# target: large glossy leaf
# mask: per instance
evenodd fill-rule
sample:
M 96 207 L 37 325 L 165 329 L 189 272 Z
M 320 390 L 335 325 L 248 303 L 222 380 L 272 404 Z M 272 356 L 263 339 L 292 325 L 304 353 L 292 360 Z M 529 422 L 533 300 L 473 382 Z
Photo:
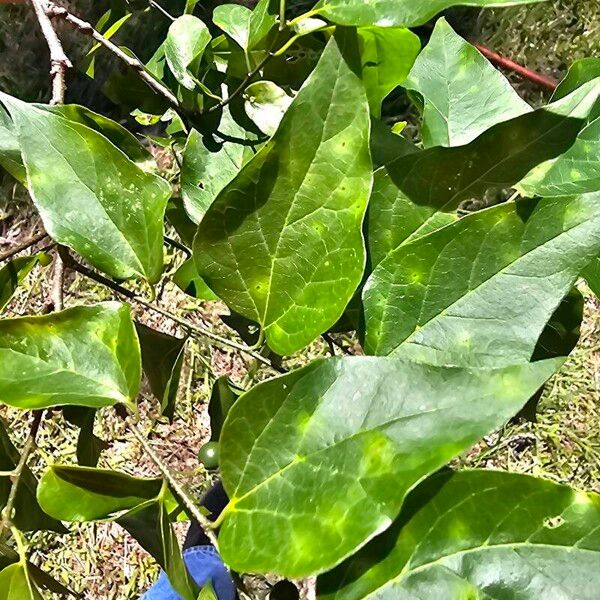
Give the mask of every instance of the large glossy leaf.
M 23 282 L 27 276 L 38 263 L 44 266 L 50 265 L 51 259 L 49 255 L 43 252 L 30 256 L 18 257 L 10 261 L 0 269 L 0 312 L 6 306 L 18 288 Z
M 176 400 L 184 355 L 184 350 L 187 338 L 177 338 L 146 326 L 140 323 L 135 323 L 140 343 L 142 363 L 142 367 L 147 378 L 152 392 L 160 403 L 163 415 L 170 419 L 174 416 Z
M 78 105 L 56 105 L 34 104 L 35 107 L 63 117 L 72 122 L 79 123 L 97 131 L 109 140 L 142 168 L 151 169 L 156 166 L 151 154 L 132 133 L 116 122 L 85 107 Z M 0 165 L 4 166 L 15 178 L 26 184 L 26 172 L 21 157 L 18 137 L 8 113 L 0 106 Z
M 495 124 L 514 118 L 532 110 L 526 102 L 522 100 L 504 76 L 496 69 L 479 52 L 452 29 L 444 18 L 437 21 L 429 43 L 417 59 L 403 87 L 419 93 L 423 99 L 423 116 L 422 135 L 424 147 L 441 146 L 460 146 L 470 142 Z
M 164 50 L 166 61 L 171 71 L 179 83 L 187 89 L 192 91 L 196 86 L 196 79 L 190 71 L 190 65 L 200 59 L 211 39 L 211 34 L 205 23 L 196 17 L 186 14 L 176 19 L 170 26 L 164 45 Z
M 133 404 L 140 384 L 140 356 L 138 342 L 130 315 L 129 307 L 115 302 L 108 302 L 93 306 L 73 308 L 49 315 L 0 320 L 0 402 L 19 408 L 32 409 L 63 405 L 76 405 L 96 408 L 118 404 Z
M 133 161 L 144 167 L 155 166 L 152 156 L 146 147 L 131 133 L 127 129 L 116 122 L 83 106 L 74 104 L 64 105 L 53 105 L 35 104 L 36 107 L 61 116 L 72 122 L 79 123 L 99 132 L 121 150 Z
M 570 95 L 548 106 L 508 121 L 497 124 L 467 145 L 450 148 L 437 147 L 404 156 L 388 164 L 375 178 L 375 190 L 370 208 L 369 229 L 368 233 L 370 253 L 381 259 L 392 249 L 410 238 L 414 239 L 455 219 L 454 211 L 462 200 L 481 197 L 489 188 L 507 188 L 517 183 L 534 167 L 567 151 L 573 143 L 600 95 L 600 78 L 585 84 Z
M 95 468 L 53 465 L 45 472 L 40 481 L 37 492 L 38 502 L 45 512 L 59 520 L 73 522 L 83 522 L 109 519 L 121 511 L 129 510 L 158 497 L 164 484 L 161 478 L 149 479 L 135 478 L 120 472 Z
M 391 528 L 335 570 L 321 577 L 318 583 L 319 600 L 388 600 L 493 598 L 499 600 L 593 600 L 597 597 L 600 575 L 597 566 L 600 562 L 600 496 L 575 490 L 563 485 L 525 475 L 491 471 L 475 470 L 455 473 L 441 473 L 428 479 L 410 495 L 400 515 Z
M 419 37 L 406 28 L 363 27 L 358 30 L 361 46 L 361 58 L 363 66 L 363 78 L 372 114 L 378 118 L 381 114 L 381 103 L 391 91 L 404 82 L 421 48 Z
M 424 24 L 437 14 L 453 6 L 495 7 L 510 6 L 545 1 L 542 0 L 399 0 L 320 0 L 316 12 L 339 24 L 353 26 L 353 25 L 364 26 L 376 25 L 383 27 L 412 27 Z
M 429 366 L 390 358 L 358 357 L 318 360 L 305 368 L 257 386 L 241 397 L 231 409 L 221 436 L 221 471 L 230 500 L 219 537 L 219 549 L 226 563 L 236 571 L 273 572 L 294 578 L 318 573 L 338 563 L 375 535 L 385 530 L 396 516 L 407 492 L 422 478 L 437 469 L 514 414 L 561 363 L 555 360 L 484 371 Z
M 10 113 L 16 130 L 23 159 L 26 166 L 28 187 L 48 233 L 58 242 L 72 248 L 98 268 L 116 278 L 123 279 L 142 277 L 154 283 L 159 279 L 163 268 L 163 218 L 167 200 L 171 192 L 169 184 L 160 177 L 143 171 L 105 137 L 89 127 L 2 94 L 0 98 Z
M 9 566 L 0 572 L 0 600 L 43 600 L 41 595 L 37 587 L 34 582 L 27 565 L 21 562 Z
M 223 189 L 239 172 L 243 165 L 252 155 L 252 150 L 246 146 L 233 142 L 218 142 L 209 136 L 204 136 L 193 128 L 189 135 L 184 151 L 181 178 L 182 195 L 186 211 L 190 217 L 195 223 L 199 223 L 216 197 Z M 233 138 L 245 139 L 247 134 L 244 129 L 235 122 L 226 108 L 222 118 L 219 129 L 222 133 Z
M 387 169 L 381 168 L 375 172 L 372 192 L 368 210 L 367 223 L 367 244 L 370 268 L 374 269 L 388 254 L 403 244 L 423 236 L 457 220 L 456 213 L 437 211 L 426 205 L 421 205 L 410 200 L 394 183 Z
M 539 196 L 548 197 L 600 191 L 600 116 L 586 126 L 579 134 L 573 146 L 560 156 L 535 167 L 516 187 L 523 196 Z
M 60 533 L 66 533 L 64 526 L 58 521 L 47 515 L 40 507 L 36 499 L 37 479 L 26 465 L 20 480 L 15 502 L 12 520 L 17 527 L 22 531 L 50 530 Z M 8 427 L 4 421 L 0 419 L 0 471 L 9 472 L 15 469 L 20 459 L 19 452 L 12 443 L 8 434 Z M 6 506 L 12 486 L 12 482 L 10 476 L 0 476 L 0 510 Z
M 600 204 L 598 195 L 589 194 L 579 197 L 508 203 L 473 214 L 452 225 L 398 248 L 379 264 L 365 285 L 363 296 L 366 326 L 365 348 L 368 353 L 380 355 L 396 354 L 426 356 L 429 361 L 443 360 L 447 364 L 472 364 L 499 365 L 529 359 L 545 325 L 582 270 L 600 251 Z
M 292 103 L 275 135 L 220 194 L 204 217 L 195 240 L 194 255 L 200 274 L 208 284 L 232 309 L 262 324 L 269 347 L 279 354 L 291 354 L 307 345 L 339 318 L 360 280 L 364 265 L 364 252 L 361 225 L 371 186 L 371 165 L 368 142 L 369 126 L 368 105 L 361 81 L 352 68 L 358 58 L 355 32 L 341 29 L 331 38 L 316 68 Z
M 246 52 L 256 47 L 267 35 L 276 22 L 276 17 L 269 13 L 270 0 L 261 0 L 253 11 L 239 4 L 222 4 L 217 6 L 213 13 L 213 22 L 228 35 Z

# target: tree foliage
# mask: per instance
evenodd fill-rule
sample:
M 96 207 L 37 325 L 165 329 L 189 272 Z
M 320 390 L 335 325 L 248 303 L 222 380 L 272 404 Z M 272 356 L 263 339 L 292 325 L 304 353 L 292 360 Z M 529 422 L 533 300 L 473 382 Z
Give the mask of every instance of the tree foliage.
M 0 599 L 39 598 L 57 584 L 30 564 L 22 531 L 64 531 L 63 522 L 116 521 L 158 561 L 182 599 L 215 597 L 211 587 L 198 589 L 186 570 L 172 525 L 182 514 L 208 525 L 196 501 L 150 448 L 135 422 L 142 372 L 165 418 L 175 416 L 188 335 L 227 344 L 249 358 L 246 390 L 238 390 L 223 378 L 215 380 L 209 412 L 229 504 L 219 519 L 218 549 L 231 570 L 296 578 L 318 575 L 319 599 L 404 598 L 597 598 L 600 504 L 599 496 L 521 474 L 449 468 L 451 461 L 520 412 L 561 365 L 576 343 L 582 299 L 574 287 L 582 276 L 598 291 L 600 251 L 600 82 L 597 61 L 578 61 L 548 104 L 535 110 L 518 97 L 502 74 L 440 17 L 425 48 L 412 30 L 454 4 L 483 7 L 522 4 L 518 1 L 324 0 L 292 19 L 285 4 L 261 0 L 255 8 L 221 5 L 208 23 L 189 1 L 145 65 L 127 48 L 106 44 L 141 7 L 127 2 L 103 16 L 94 53 L 112 49 L 136 79 L 137 136 L 107 117 L 77 105 L 40 106 L 0 93 L 0 165 L 29 191 L 51 243 L 16 259 L 9 251 L 0 270 L 0 311 L 5 309 L 29 272 L 55 262 L 106 285 L 128 302 L 110 302 L 0 320 L 0 402 L 33 414 L 32 432 L 20 456 L 5 425 L 0 423 L 0 532 L 12 533 L 18 552 L 0 542 Z M 159 479 L 142 479 L 96 467 L 105 443 L 92 433 L 97 408 L 113 406 L 161 470 Z M 153 287 L 167 279 L 199 299 L 221 299 L 232 313 L 223 320 L 242 337 L 236 342 L 156 306 Z M 80 429 L 76 464 L 48 464 L 39 482 L 27 465 L 47 409 L 58 410 Z M 412 143 L 380 116 L 392 91 L 405 94 L 420 112 L 420 138 Z M 175 321 L 186 335 L 175 337 L 133 321 L 129 304 L 138 303 Z M 305 350 L 323 335 L 352 355 L 309 358 Z M 464 203 L 500 189 L 502 201 L 465 216 Z M 158 169 L 148 149 L 151 141 L 176 157 L 170 173 Z M 165 268 L 165 240 L 186 256 L 172 269 Z M 52 14 L 88 34 L 89 26 L 56 7 Z M 352 351 L 338 335 L 342 330 L 358 340 Z M 151 288 L 150 300 L 139 295 L 139 284 Z M 133 90 L 113 81 L 108 89 Z

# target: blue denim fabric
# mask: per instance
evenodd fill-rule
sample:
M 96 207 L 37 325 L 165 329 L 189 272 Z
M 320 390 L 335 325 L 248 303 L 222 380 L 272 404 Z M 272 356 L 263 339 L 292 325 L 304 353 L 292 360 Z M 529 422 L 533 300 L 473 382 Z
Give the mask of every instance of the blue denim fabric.
M 219 600 L 235 600 L 236 596 L 235 586 L 230 575 L 221 558 L 215 548 L 211 546 L 196 546 L 184 551 L 183 554 L 184 560 L 190 574 L 200 588 L 210 580 Z M 162 572 L 155 585 L 142 596 L 141 600 L 181 600 L 181 598 L 172 588 L 165 573 Z

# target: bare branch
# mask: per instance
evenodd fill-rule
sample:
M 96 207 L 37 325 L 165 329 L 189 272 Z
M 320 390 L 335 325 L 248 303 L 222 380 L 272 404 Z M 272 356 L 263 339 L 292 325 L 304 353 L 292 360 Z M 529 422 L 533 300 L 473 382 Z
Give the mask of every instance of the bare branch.
M 64 103 L 65 91 L 65 78 L 67 69 L 72 67 L 71 63 L 63 50 L 62 45 L 50 20 L 48 12 L 49 8 L 44 0 L 30 0 L 33 7 L 42 32 L 46 40 L 50 53 L 50 58 L 51 66 L 50 73 L 52 81 L 52 93 L 51 104 L 60 104 Z
M 138 74 L 138 75 L 152 90 L 166 99 L 173 107 L 180 108 L 179 102 L 173 93 L 164 85 L 147 71 L 144 65 L 136 58 L 129 55 L 111 41 L 98 32 L 90 23 L 80 19 L 69 12 L 64 8 L 51 4 L 49 10 L 50 16 L 61 18 L 83 34 L 90 36 L 98 43 L 110 51 Z
M 47 237 L 47 233 L 43 231 L 34 235 L 20 243 L 13 246 L 6 251 L 0 254 L 0 262 L 7 260 L 11 258 L 17 254 L 30 248 L 36 244 L 43 240 Z
M 33 419 L 29 434 L 26 441 L 18 463 L 13 472 L 12 477 L 12 483 L 7 501 L 2 513 L 2 520 L 0 524 L 0 534 L 6 528 L 12 528 L 13 512 L 20 483 L 30 455 L 36 445 L 36 438 L 42 419 L 44 410 L 34 411 Z

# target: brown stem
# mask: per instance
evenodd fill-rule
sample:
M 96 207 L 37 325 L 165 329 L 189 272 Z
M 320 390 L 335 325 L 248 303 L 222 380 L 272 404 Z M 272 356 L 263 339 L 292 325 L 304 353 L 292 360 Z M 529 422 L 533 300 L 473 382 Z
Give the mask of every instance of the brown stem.
M 65 80 L 66 72 L 72 65 L 64 51 L 49 16 L 51 10 L 44 0 L 30 0 L 36 14 L 37 19 L 50 51 L 50 60 L 51 66 L 50 73 L 52 81 L 52 96 L 49 104 L 57 105 L 64 103 L 66 87 Z M 53 309 L 59 311 L 63 309 L 64 266 L 58 252 L 55 257 L 51 297 Z
M 176 108 L 180 108 L 180 103 L 172 92 L 165 86 L 148 72 L 143 64 L 136 58 L 129 55 L 111 41 L 98 32 L 90 23 L 80 19 L 69 12 L 64 8 L 51 4 L 49 10 L 50 16 L 61 18 L 83 34 L 90 36 L 98 43 L 110 51 L 138 74 L 138 75 L 152 90 L 166 99 L 170 104 Z
M 12 527 L 13 512 L 20 483 L 30 455 L 36 445 L 36 438 L 42 419 L 44 412 L 43 410 L 34 411 L 34 415 L 29 434 L 26 441 L 18 463 L 14 470 L 12 477 L 12 483 L 7 501 L 2 513 L 2 521 L 0 524 L 0 533 L 2 533 L 3 529 Z
M 127 419 L 127 423 L 134 436 L 138 441 L 148 456 L 156 465 L 171 489 L 182 502 L 190 516 L 194 518 L 202 528 L 216 549 L 218 546 L 217 538 L 213 530 L 211 521 L 205 516 L 201 512 L 185 489 L 176 479 L 171 472 L 168 466 L 158 455 L 154 450 L 139 427 L 131 419 Z
M 7 260 L 11 258 L 17 254 L 28 249 L 33 246 L 47 237 L 47 233 L 43 231 L 34 235 L 22 242 L 18 244 L 13 246 L 9 249 L 2 253 L 0 253 L 0 262 Z
M 52 93 L 51 104 L 60 104 L 64 103 L 65 91 L 65 77 L 67 69 L 73 67 L 63 49 L 60 41 L 49 17 L 49 8 L 44 0 L 30 0 L 34 10 L 42 32 L 49 48 L 51 67 L 50 71 L 52 82 Z
M 210 113 L 223 108 L 235 99 L 238 95 L 242 93 L 250 82 L 274 55 L 271 48 L 266 55 L 250 73 L 248 73 L 238 87 L 226 98 L 204 112 Z
M 138 296 L 132 291 L 77 262 L 69 253 L 61 248 L 61 254 L 67 267 L 105 286 L 115 292 L 177 323 L 194 336 L 211 340 L 219 344 L 239 351 L 251 357 L 278 372 L 286 372 L 284 368 L 279 367 L 258 352 L 249 347 L 230 340 L 214 333 L 208 328 L 193 323 L 153 304 Z

